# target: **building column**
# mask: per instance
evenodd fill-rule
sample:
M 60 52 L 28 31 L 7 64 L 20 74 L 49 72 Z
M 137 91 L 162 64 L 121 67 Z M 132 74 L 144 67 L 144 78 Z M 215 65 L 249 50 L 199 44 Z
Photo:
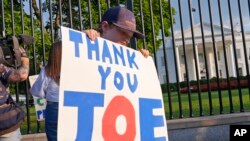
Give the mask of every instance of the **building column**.
M 230 78 L 232 75 L 232 77 L 236 77 L 236 73 L 235 64 L 233 50 L 233 46 L 231 43 L 227 49 L 228 55 L 228 60 L 229 74 Z
M 187 59 L 186 57 L 188 66 L 185 67 L 188 67 L 189 77 L 190 80 L 196 80 L 195 70 L 194 55 L 193 50 L 192 49 L 188 49 L 192 46 L 185 46 L 188 48 L 187 51 L 186 50 Z
M 181 72 L 180 60 L 179 53 L 179 46 L 177 47 L 175 47 L 176 55 L 176 63 L 178 70 L 179 71 L 175 70 L 178 72 L 176 72 L 179 77 L 179 82 L 184 81 L 184 79 L 182 75 L 180 75 L 184 72 Z M 173 65 L 172 67 L 174 67 Z M 177 80 L 176 81 L 177 83 Z
M 209 79 L 215 76 L 214 74 L 215 74 L 213 69 L 214 67 L 213 66 L 214 62 L 213 64 L 214 60 L 213 62 L 214 58 L 213 60 L 213 54 L 209 48 L 207 51 L 206 57 L 207 57 L 208 70 L 210 78 L 206 78 Z
M 197 61 L 197 65 L 198 69 L 197 67 L 198 72 L 195 73 L 198 73 L 198 78 L 195 79 L 200 80 L 201 78 L 200 69 L 201 71 L 200 66 L 199 56 L 198 45 L 195 45 L 196 52 L 195 56 L 196 54 Z M 195 76 L 196 76 L 196 75 L 195 74 Z

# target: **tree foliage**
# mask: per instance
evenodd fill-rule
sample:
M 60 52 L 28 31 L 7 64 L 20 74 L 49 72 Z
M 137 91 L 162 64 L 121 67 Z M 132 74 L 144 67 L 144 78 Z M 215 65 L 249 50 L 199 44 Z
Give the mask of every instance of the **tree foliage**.
M 58 38 L 58 33 L 60 25 L 72 28 L 78 30 L 83 30 L 91 28 L 97 29 L 102 15 L 109 7 L 120 5 L 126 7 L 128 3 L 127 0 L 90 0 L 89 4 L 87 0 L 70 0 L 71 3 L 67 0 L 7 0 L 2 0 L 0 4 L 3 4 L 0 17 L 3 20 L 0 24 L 2 31 L 1 37 L 6 35 L 9 36 L 23 34 L 32 35 L 35 39 L 35 43 L 27 47 L 27 52 L 29 53 L 30 61 L 30 74 L 37 74 L 39 71 L 41 66 L 45 64 L 48 56 L 49 49 L 53 41 Z M 143 41 L 145 41 L 146 48 L 150 50 L 151 53 L 159 48 L 162 43 L 161 38 L 158 38 L 161 27 L 160 7 L 159 1 L 161 2 L 163 12 L 164 28 L 165 37 L 169 35 L 170 21 L 169 6 L 166 0 L 133 0 L 133 12 L 135 13 L 137 24 L 137 28 L 139 31 L 143 31 L 142 27 L 144 27 L 145 35 L 145 40 L 137 40 L 137 47 L 140 48 L 144 47 Z M 151 21 L 150 5 L 152 5 L 153 23 Z M 22 89 L 21 90 L 25 89 L 25 85 L 21 85 Z M 152 29 L 152 23 L 154 27 L 154 36 Z M 171 13 L 175 13 L 174 8 Z M 10 91 L 14 91 L 13 86 Z M 140 13 L 141 7 L 143 11 Z M 143 13 L 143 20 L 141 18 Z M 140 8 L 140 2 L 142 3 Z
M 122 0 L 118 1 L 112 0 L 90 0 L 90 2 L 82 0 L 71 0 L 69 4 L 69 0 L 41 0 L 41 6 L 38 0 L 13 0 L 13 13 L 14 17 L 12 17 L 11 6 L 11 0 L 3 0 L 4 6 L 4 15 L 5 31 L 6 35 L 17 35 L 22 33 L 35 36 L 35 41 L 34 48 L 30 47 L 28 48 L 31 58 L 31 62 L 34 62 L 34 58 L 36 58 L 38 62 L 42 62 L 47 59 L 48 52 L 50 47 L 52 43 L 58 36 L 58 32 L 60 25 L 72 28 L 78 30 L 82 30 L 92 28 L 97 29 L 102 15 L 109 7 L 120 5 L 126 7 L 128 4 L 128 0 Z M 137 40 L 137 48 L 143 48 L 143 41 L 145 41 L 145 47 L 152 52 L 158 49 L 162 43 L 161 38 L 159 38 L 161 26 L 160 5 L 162 6 L 163 17 L 164 25 L 164 32 L 165 36 L 169 35 L 170 22 L 170 18 L 168 1 L 165 0 L 133 0 L 133 12 L 135 13 L 137 24 L 137 28 L 139 31 L 143 31 L 142 27 L 144 27 L 145 35 L 145 40 Z M 150 6 L 152 6 L 152 13 L 153 17 L 151 16 Z M 154 34 L 153 36 L 152 25 L 154 26 Z M 31 66 L 32 73 L 36 73 Z M 23 16 L 20 16 L 22 10 L 23 12 Z M 151 18 L 155 22 L 151 23 Z M 171 12 L 175 13 L 174 8 Z M 142 7 L 142 13 L 139 12 Z M 32 66 L 37 65 L 31 63 Z M 143 14 L 143 19 L 140 18 Z M 32 9 L 28 8 L 32 6 Z M 140 6 L 140 1 L 142 5 Z M 21 3 L 23 5 L 21 8 Z M 159 2 L 161 1 L 161 5 Z
M 3 38 L 4 33 L 7 38 L 10 36 L 24 34 L 33 36 L 35 39 L 34 46 L 30 45 L 26 47 L 26 49 L 29 55 L 30 61 L 30 62 L 34 62 L 35 57 L 36 58 L 38 62 L 42 62 L 43 58 L 43 56 L 47 56 L 48 52 L 43 53 L 43 45 L 46 52 L 47 51 L 48 51 L 51 45 L 51 40 L 49 32 L 48 32 L 44 30 L 43 36 L 44 36 L 43 41 L 42 43 L 42 39 L 40 21 L 37 17 L 32 14 L 32 17 L 30 14 L 30 9 L 28 10 L 24 10 L 25 3 L 27 7 L 28 3 L 29 4 L 27 0 L 22 1 L 22 3 L 18 0 L 13 0 L 13 12 L 11 6 L 12 5 L 10 0 L 3 0 L 4 8 L 2 11 L 5 12 L 1 14 L 1 19 L 3 19 L 1 23 L 2 31 L 2 36 Z M 31 74 L 35 74 L 34 65 L 38 65 L 36 64 L 30 63 L 31 67 Z
M 137 30 L 142 31 L 142 27 L 144 27 L 145 35 L 146 48 L 153 52 L 154 50 L 153 37 L 155 41 L 155 49 L 158 49 L 162 43 L 161 38 L 158 38 L 160 32 L 161 26 L 160 5 L 162 6 L 163 23 L 165 36 L 169 36 L 170 34 L 169 30 L 170 26 L 170 18 L 168 1 L 163 0 L 159 4 L 159 0 L 152 0 L 151 4 L 149 0 L 142 0 L 142 10 L 143 18 L 141 20 L 140 5 L 139 0 L 133 0 L 133 12 L 135 13 L 137 24 Z M 98 29 L 98 25 L 100 21 L 102 14 L 107 10 L 109 6 L 115 6 L 119 5 L 123 6 L 127 6 L 127 0 L 120 0 L 119 2 L 114 0 L 107 2 L 107 0 L 100 0 L 99 2 L 96 0 L 92 0 L 90 4 L 86 1 L 71 1 L 71 9 L 72 17 L 70 14 L 69 3 L 65 0 L 61 0 L 62 12 L 62 23 L 61 25 L 79 30 L 82 30 L 91 28 Z M 59 0 L 57 0 L 53 5 L 52 13 L 54 21 L 48 21 L 46 25 L 54 24 L 55 33 L 57 33 L 57 30 L 60 24 L 55 24 L 60 22 L 60 17 L 60 13 L 58 7 Z M 137 40 L 137 47 L 142 49 L 143 45 L 143 40 Z M 151 22 L 150 6 L 152 6 L 152 10 L 154 23 Z M 49 1 L 46 2 L 46 7 L 49 7 Z M 173 15 L 176 11 L 172 8 L 171 8 Z M 153 36 L 152 23 L 154 27 L 154 34 Z M 79 5 L 80 3 L 81 13 L 79 11 Z M 144 25 L 142 25 L 142 21 L 143 19 Z M 89 5 L 92 8 L 88 8 Z M 49 11 L 48 9 L 45 11 Z M 99 10 L 100 7 L 100 12 Z M 71 23 L 72 20 L 72 25 Z

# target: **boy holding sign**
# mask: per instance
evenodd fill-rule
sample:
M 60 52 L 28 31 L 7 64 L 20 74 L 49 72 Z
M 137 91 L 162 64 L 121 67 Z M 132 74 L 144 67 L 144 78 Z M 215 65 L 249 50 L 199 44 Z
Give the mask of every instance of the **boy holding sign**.
M 125 8 L 116 6 L 118 7 L 113 7 L 107 10 L 102 17 L 101 24 L 100 22 L 99 29 L 102 38 L 109 40 L 122 45 L 127 46 L 131 37 L 141 38 L 140 39 L 144 38 L 144 35 L 136 30 L 136 22 L 134 14 L 129 10 Z M 84 31 L 88 36 L 91 40 L 95 40 L 98 36 L 100 36 L 98 32 L 92 29 Z M 145 49 L 141 49 L 140 51 L 143 55 L 144 57 L 148 57 L 149 55 L 149 51 Z

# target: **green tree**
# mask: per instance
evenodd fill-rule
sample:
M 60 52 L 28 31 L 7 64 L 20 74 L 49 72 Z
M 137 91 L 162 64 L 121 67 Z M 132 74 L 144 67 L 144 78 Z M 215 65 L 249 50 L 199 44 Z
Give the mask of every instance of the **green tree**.
M 38 63 L 42 62 L 47 60 L 48 52 L 52 42 L 57 38 L 60 25 L 73 28 L 78 30 L 82 30 L 92 28 L 97 29 L 101 18 L 101 15 L 107 10 L 109 6 L 114 6 L 118 5 L 125 6 L 127 5 L 127 0 L 119 0 L 121 1 L 110 0 L 108 4 L 106 0 L 91 0 L 89 4 L 88 1 L 78 0 L 71 0 L 70 4 L 68 0 L 42 0 L 42 4 L 40 7 L 37 0 L 25 0 L 21 1 L 17 0 L 13 0 L 13 13 L 14 17 L 12 17 L 11 8 L 11 0 L 3 0 L 4 8 L 4 15 L 5 31 L 6 35 L 16 35 L 21 34 L 34 35 L 35 40 L 34 49 L 31 47 L 28 48 L 28 51 L 31 56 L 31 62 L 34 62 L 34 58 L 36 58 Z M 169 36 L 170 20 L 169 8 L 168 1 L 162 0 L 160 5 L 158 0 L 151 0 L 151 4 L 150 3 L 150 0 L 141 0 L 142 5 L 142 9 L 143 19 L 141 20 L 140 5 L 140 0 L 133 0 L 133 11 L 135 14 L 137 22 L 137 30 L 142 31 L 142 27 L 144 27 L 145 35 L 145 43 L 146 48 L 153 52 L 154 48 L 153 39 L 155 39 L 155 47 L 156 51 L 162 44 L 161 38 L 158 37 L 161 27 L 160 9 L 159 5 L 163 6 L 162 7 L 164 26 L 164 32 L 165 36 Z M 154 24 L 154 29 L 155 33 L 152 36 L 152 29 L 150 11 L 150 5 L 152 6 Z M 21 6 L 21 4 L 31 5 L 32 9 L 32 15 L 30 15 L 30 9 L 25 12 Z M 137 40 L 137 47 L 142 49 L 143 45 L 143 40 Z M 31 64 L 31 75 L 36 73 L 33 68 L 35 64 Z M 175 13 L 175 10 L 171 7 L 172 13 Z M 19 15 L 21 15 L 21 11 L 23 11 L 23 17 Z M 71 5 L 71 10 L 68 6 Z M 143 20 L 144 25 L 142 25 L 142 20 Z M 33 23 L 30 22 L 32 18 Z M 90 9 L 87 7 L 90 5 Z M 41 10 L 38 8 L 42 7 Z M 48 16 L 44 16 L 45 15 L 50 15 Z M 43 20 L 41 23 L 41 19 Z M 41 17 L 43 15 L 42 19 Z
M 88 1 L 80 1 L 80 8 L 79 7 L 79 1 L 71 1 L 71 7 L 72 17 L 70 14 L 69 3 L 65 0 L 61 0 L 62 12 L 62 24 L 60 20 L 59 0 L 57 0 L 52 3 L 52 12 L 53 18 L 52 22 L 48 20 L 46 26 L 49 27 L 52 23 L 54 28 L 54 33 L 57 34 L 57 31 L 60 25 L 66 26 L 67 27 L 71 27 L 75 29 L 80 30 L 92 28 L 98 29 L 98 25 L 100 21 L 101 15 L 108 9 L 108 5 L 113 6 L 119 5 L 123 6 L 127 6 L 127 0 L 120 0 L 118 4 L 118 1 L 111 0 L 109 4 L 106 0 L 99 0 L 99 4 L 97 0 L 92 0 L 90 4 Z M 164 0 L 161 1 L 161 4 L 159 2 L 159 0 L 152 0 L 151 4 L 149 0 L 142 0 L 143 17 L 144 26 L 144 30 L 146 34 L 145 39 L 146 44 L 146 48 L 153 52 L 154 50 L 153 42 L 153 38 L 155 38 L 155 46 L 156 50 L 161 46 L 162 42 L 158 37 L 161 27 L 160 6 L 162 5 L 163 12 L 164 30 L 165 36 L 169 36 L 170 34 L 169 30 L 170 26 L 170 18 L 168 1 Z M 139 31 L 143 31 L 141 22 L 142 24 L 140 13 L 140 5 L 139 0 L 133 0 L 133 10 L 135 14 L 137 22 L 137 27 Z M 152 35 L 152 29 L 150 11 L 150 4 L 152 7 L 153 15 L 154 23 L 153 23 L 155 31 L 154 35 Z M 137 47 L 142 49 L 143 45 L 143 40 L 137 40 Z M 49 12 L 50 5 L 49 1 L 45 1 L 47 9 L 43 10 Z M 172 13 L 175 13 L 175 10 L 171 7 Z M 88 9 L 88 5 L 90 5 L 92 9 Z M 73 20 L 71 25 L 70 18 Z M 80 14 L 80 9 L 81 7 L 81 17 Z M 99 6 L 101 11 L 99 12 Z
M 11 1 L 9 0 L 3 0 L 4 9 L 1 11 L 5 11 L 1 15 L 1 19 L 4 19 L 1 23 L 1 27 L 3 27 L 3 22 L 5 26 L 3 30 L 2 28 L 3 34 L 4 32 L 7 37 L 9 36 L 23 34 L 30 35 L 34 37 L 35 38 L 35 42 L 33 48 L 31 45 L 27 47 L 27 51 L 29 54 L 32 63 L 33 62 L 35 57 L 38 61 L 36 62 L 42 62 L 43 58 L 43 47 L 44 45 L 46 51 L 44 56 L 47 56 L 47 52 L 49 49 L 51 45 L 51 38 L 46 38 L 50 36 L 49 32 L 46 31 L 46 29 L 43 29 L 44 33 L 44 41 L 42 42 L 41 30 L 40 23 L 41 23 L 39 19 L 35 15 L 33 18 L 33 25 L 31 22 L 31 18 L 30 13 L 24 11 L 23 6 L 24 8 L 24 3 L 28 4 L 29 1 L 25 0 L 21 1 L 17 0 L 13 0 L 13 12 L 11 9 Z M 31 74 L 35 74 L 33 67 L 35 65 L 31 63 Z M 33 54 L 37 54 L 34 57 Z M 23 15 L 23 16 L 20 15 L 24 14 Z
M 13 35 L 17 36 L 21 34 L 32 35 L 35 39 L 34 46 L 30 45 L 25 47 L 29 55 L 30 61 L 30 74 L 35 74 L 40 70 L 35 71 L 33 66 L 37 64 L 32 63 L 36 57 L 37 61 L 37 62 L 41 62 L 43 57 L 42 57 L 43 44 L 45 48 L 46 51 L 51 46 L 51 42 L 50 38 L 43 38 L 45 39 L 43 43 L 42 44 L 41 35 L 40 21 L 35 17 L 33 19 L 33 24 L 31 24 L 31 18 L 30 13 L 24 11 L 24 4 L 30 1 L 25 0 L 21 1 L 17 0 L 2 0 L 0 1 L 1 5 L 1 13 L 0 18 L 2 19 L 0 25 L 2 32 L 0 39 L 4 40 L 6 39 L 10 40 Z M 25 87 L 25 83 L 20 83 L 19 87 L 20 93 L 24 93 Z M 10 88 L 11 93 L 16 93 L 14 92 L 15 90 L 14 85 L 11 85 Z M 44 31 L 44 37 L 48 36 L 48 32 Z M 11 43 L 6 45 L 7 46 L 11 47 Z M 3 44 L 1 44 L 1 46 L 6 46 Z M 47 54 L 44 55 L 47 56 Z
M 144 19 L 144 29 L 145 33 L 149 33 L 145 35 L 146 44 L 146 48 L 150 50 L 151 54 L 154 50 L 153 42 L 153 38 L 155 38 L 155 51 L 157 51 L 162 44 L 162 42 L 161 38 L 158 38 L 160 32 L 161 26 L 160 6 L 161 4 L 162 8 L 163 22 L 164 32 L 165 36 L 169 36 L 170 34 L 169 30 L 170 28 L 170 19 L 169 6 L 168 1 L 164 0 L 160 1 L 162 2 L 160 4 L 159 0 L 152 0 L 152 2 L 151 4 L 149 0 L 142 0 L 143 16 L 144 16 L 143 21 Z M 134 2 L 134 13 L 139 13 L 136 15 L 140 15 L 140 6 L 138 1 Z M 150 6 L 152 6 L 153 20 L 154 21 L 153 23 L 155 31 L 154 35 L 153 36 L 152 30 L 151 17 L 152 19 L 150 12 Z M 141 31 L 142 31 L 142 25 L 140 25 L 141 21 L 141 17 L 139 16 L 137 16 L 138 29 Z M 143 46 L 143 42 L 142 40 L 138 40 L 137 43 L 139 48 L 141 48 Z M 175 14 L 175 11 L 172 7 L 171 9 L 173 14 Z

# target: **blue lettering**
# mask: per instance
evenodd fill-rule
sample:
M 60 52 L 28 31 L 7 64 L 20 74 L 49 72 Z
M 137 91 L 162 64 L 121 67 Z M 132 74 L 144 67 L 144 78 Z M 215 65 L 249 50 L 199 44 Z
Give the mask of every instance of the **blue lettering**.
M 134 93 L 137 88 L 138 84 L 137 76 L 134 74 L 134 84 L 131 84 L 130 74 L 128 72 L 127 75 L 127 80 L 129 88 L 132 93 Z
M 105 40 L 104 41 L 103 46 L 102 59 L 103 62 L 106 62 L 106 59 L 104 58 L 108 58 L 111 65 L 112 63 L 112 59 L 109 48 Z
M 135 61 L 135 52 L 132 52 L 132 54 L 129 53 L 132 51 L 127 50 L 128 63 L 129 63 L 130 68 L 133 68 L 133 64 L 138 70 L 138 66 Z
M 124 85 L 124 80 L 122 74 L 120 72 L 116 71 L 114 77 L 114 84 L 118 90 L 122 90 Z
M 37 111 L 37 116 L 38 120 L 45 118 L 45 116 L 46 110 L 44 109 L 42 110 Z
M 101 84 L 101 89 L 104 90 L 106 89 L 106 79 L 110 73 L 111 72 L 111 68 L 109 67 L 108 66 L 105 72 L 103 68 L 103 67 L 99 65 L 98 68 L 98 70 L 100 74 L 102 79 Z
M 113 49 L 115 58 L 115 64 L 119 65 L 117 64 L 119 64 L 118 61 L 118 56 L 122 62 L 123 66 L 125 66 L 125 62 L 124 55 L 122 48 L 123 47 L 119 47 L 120 49 L 120 51 L 117 49 L 115 45 L 113 45 Z
M 78 109 L 78 119 L 77 117 L 78 122 L 77 129 L 77 133 L 75 141 L 90 141 L 92 137 L 93 129 L 94 109 L 94 107 L 103 107 L 104 103 L 104 94 L 102 93 L 81 92 L 72 91 L 64 91 L 64 101 L 63 105 L 66 106 L 77 107 Z
M 140 119 L 140 128 L 141 140 L 144 141 L 166 141 L 166 137 L 159 137 L 155 138 L 154 133 L 154 127 L 159 127 L 164 126 L 164 121 L 163 116 L 154 116 L 153 113 L 153 109 L 160 108 L 162 108 L 162 105 L 161 100 L 157 99 L 151 99 L 143 98 L 139 98 Z
M 69 30 L 69 37 L 70 41 L 74 42 L 75 44 L 75 57 L 80 57 L 79 52 L 79 44 L 82 43 L 83 43 L 82 37 L 82 33 L 72 30 Z
M 88 49 L 88 59 L 91 60 L 92 60 L 92 52 L 95 52 L 96 56 L 96 59 L 95 60 L 99 61 L 99 47 L 98 40 L 92 41 L 86 36 L 87 43 Z M 93 42 L 95 43 L 92 43 Z

